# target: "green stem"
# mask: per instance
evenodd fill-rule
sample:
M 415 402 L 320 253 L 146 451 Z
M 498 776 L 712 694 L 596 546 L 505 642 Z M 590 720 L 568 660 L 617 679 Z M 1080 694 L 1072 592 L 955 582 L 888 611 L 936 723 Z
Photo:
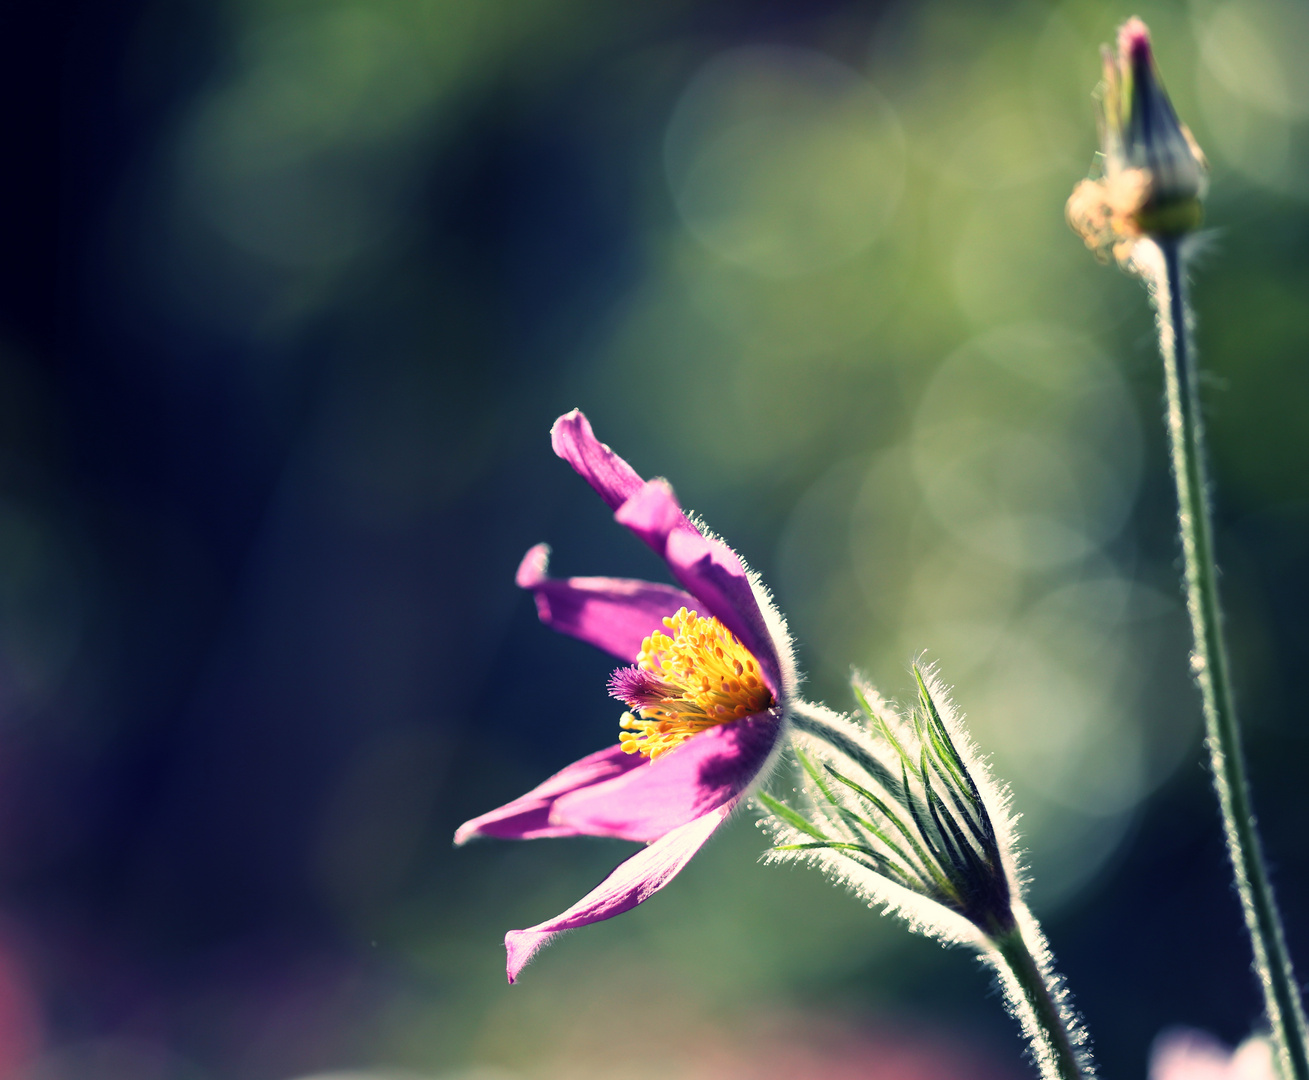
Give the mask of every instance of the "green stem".
M 1254 953 L 1254 963 L 1263 989 L 1267 1018 L 1279 1059 L 1281 1075 L 1288 1080 L 1309 1080 L 1304 1012 L 1260 845 L 1245 769 L 1223 635 L 1204 456 L 1204 441 L 1182 258 L 1178 238 L 1158 238 L 1165 272 L 1154 288 L 1167 391 L 1167 425 L 1178 498 L 1188 608 L 1194 637 L 1192 668 L 1202 695 L 1210 763 L 1223 820 L 1226 844 Z
M 996 965 L 1003 965 L 1001 976 L 1024 1031 L 1032 1043 L 1034 1056 L 1044 1080 L 1085 1080 L 1095 1074 L 1085 1053 L 1079 1049 L 1084 1041 L 1071 1016 L 1061 1005 L 1059 983 L 1036 958 L 1020 926 L 991 939 L 997 955 Z M 1005 978 L 1006 971 L 1012 982 Z

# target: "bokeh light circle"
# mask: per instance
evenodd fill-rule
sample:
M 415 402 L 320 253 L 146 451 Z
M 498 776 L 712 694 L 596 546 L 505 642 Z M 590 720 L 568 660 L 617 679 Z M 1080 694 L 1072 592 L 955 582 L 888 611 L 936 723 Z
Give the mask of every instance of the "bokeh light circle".
M 1213 11 L 1200 30 L 1201 56 L 1206 66 L 1228 91 L 1253 105 L 1278 116 L 1303 119 L 1309 116 L 1309 68 L 1303 60 L 1309 53 L 1309 10 L 1302 4 L 1271 0 L 1230 0 Z
M 1304 124 L 1309 118 L 1309 70 L 1302 61 L 1309 49 L 1309 9 L 1281 0 L 1245 0 L 1220 4 L 1197 14 L 1195 24 L 1200 64 L 1197 74 L 1197 94 L 1210 150 L 1244 177 L 1271 189 L 1303 198 L 1309 195 L 1309 135 Z
M 1126 386 L 1114 366 L 1081 339 L 1058 326 L 1027 324 L 1001 328 L 976 338 L 943 362 L 918 407 L 913 438 L 913 468 L 929 509 L 960 540 L 1000 562 L 1027 568 L 1052 568 L 1083 558 L 1122 529 L 1135 495 L 1141 460 L 1139 421 Z
M 895 113 L 871 84 L 850 68 L 819 52 L 791 47 L 743 47 L 722 54 L 708 62 L 690 82 L 671 116 L 665 139 L 665 166 L 674 201 L 685 225 L 698 240 L 721 257 L 766 278 L 784 279 L 802 276 L 851 259 L 877 241 L 894 213 L 903 187 L 905 162 L 904 140 Z

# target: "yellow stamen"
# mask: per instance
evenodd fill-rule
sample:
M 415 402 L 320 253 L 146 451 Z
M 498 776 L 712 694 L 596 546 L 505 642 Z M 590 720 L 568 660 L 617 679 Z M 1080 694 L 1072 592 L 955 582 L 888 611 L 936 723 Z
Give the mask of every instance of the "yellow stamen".
M 621 719 L 620 745 L 628 753 L 641 753 L 655 759 L 702 731 L 764 711 L 774 704 L 773 694 L 764 683 L 757 660 L 716 617 L 703 617 L 683 607 L 673 616 L 662 619 L 672 636 L 656 631 L 644 640 L 636 666 L 655 675 L 660 683 L 658 702 L 638 709 L 639 717 L 626 712 Z

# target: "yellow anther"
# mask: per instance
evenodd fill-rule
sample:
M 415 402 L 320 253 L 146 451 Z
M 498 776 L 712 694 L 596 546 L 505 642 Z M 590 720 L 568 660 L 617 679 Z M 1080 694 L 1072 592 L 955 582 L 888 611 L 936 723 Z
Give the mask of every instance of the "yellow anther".
M 661 621 L 672 637 L 656 631 L 644 640 L 636 665 L 643 670 L 659 673 L 665 689 L 656 703 L 638 708 L 639 718 L 626 712 L 620 721 L 620 744 L 627 753 L 641 753 L 655 759 L 675 748 L 692 736 L 713 727 L 764 711 L 774 704 L 773 694 L 752 674 L 757 671 L 755 658 L 719 620 L 683 608 Z

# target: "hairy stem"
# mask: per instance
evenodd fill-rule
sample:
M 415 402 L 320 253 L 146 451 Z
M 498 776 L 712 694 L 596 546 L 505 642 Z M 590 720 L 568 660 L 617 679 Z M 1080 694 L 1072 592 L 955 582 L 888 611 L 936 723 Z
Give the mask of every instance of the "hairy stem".
M 1095 1075 L 1084 1047 L 1085 1036 L 1077 1026 L 1071 1013 L 1063 1004 L 1064 995 L 1060 981 L 1048 969 L 1048 957 L 1043 940 L 1039 941 L 1038 953 L 1033 953 L 1020 922 L 1018 926 L 991 939 L 996 954 L 990 959 L 998 969 L 1011 1006 L 1032 1046 L 1033 1055 L 1044 1080 L 1087 1080 Z M 1047 963 L 1042 963 L 1037 956 L 1046 958 Z M 1039 939 L 1039 932 L 1028 930 Z
M 1202 694 L 1210 765 L 1223 819 L 1226 844 L 1253 949 L 1254 964 L 1263 989 L 1267 1019 L 1279 1059 L 1280 1073 L 1287 1080 L 1309 1080 L 1304 1012 L 1263 856 L 1249 792 L 1223 634 L 1204 456 L 1204 438 L 1190 330 L 1190 312 L 1186 294 L 1183 257 L 1176 237 L 1157 240 L 1163 259 L 1162 272 L 1152 284 L 1166 377 L 1167 427 L 1177 490 L 1188 608 L 1194 637 L 1192 668 Z

